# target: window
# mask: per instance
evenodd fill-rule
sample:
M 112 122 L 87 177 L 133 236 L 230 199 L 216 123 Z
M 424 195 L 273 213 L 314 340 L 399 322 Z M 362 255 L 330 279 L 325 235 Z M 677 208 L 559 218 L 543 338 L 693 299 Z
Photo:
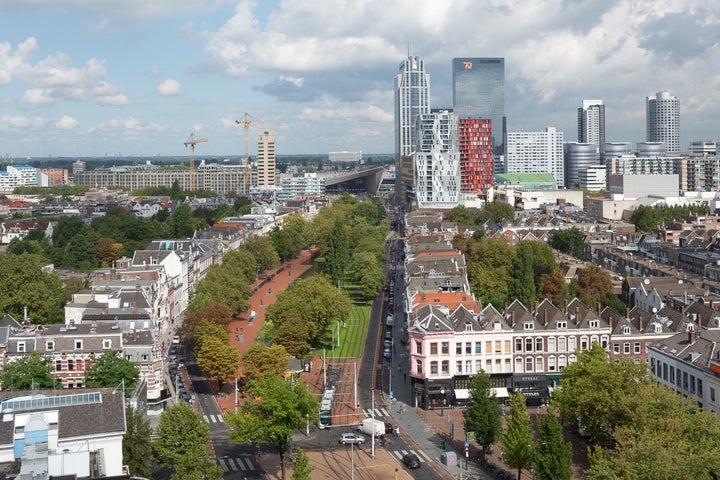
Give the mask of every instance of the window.
M 55 371 L 62 371 L 62 362 L 60 360 L 56 360 L 55 363 Z
M 473 327 L 471 323 L 466 323 L 465 326 L 465 331 L 473 331 Z
M 562 352 L 567 351 L 566 344 L 566 338 L 564 337 L 559 337 L 558 340 L 558 352 Z
M 535 371 L 539 372 L 543 372 L 544 370 L 544 366 L 543 357 L 541 356 L 535 358 Z
M 492 341 L 486 341 L 485 344 L 485 349 L 486 351 L 491 352 L 492 350 Z M 496 347 L 499 346 L 499 342 L 496 341 Z M 496 352 L 496 353 L 500 353 L 497 349 Z
M 534 323 L 532 322 L 525 322 L 523 326 L 524 330 L 534 330 Z
M 415 344 L 416 346 L 416 353 L 418 354 L 422 354 L 422 342 L 418 341 L 417 340 Z
M 430 344 L 430 354 L 433 355 L 437 355 L 438 353 L 438 348 L 437 343 L 434 342 Z
M 532 372 L 533 370 L 533 358 L 531 357 L 527 357 L 525 360 L 525 371 L 528 372 Z
M 669 375 L 669 382 L 672 384 L 676 383 L 675 382 L 675 368 L 671 366 L 670 368 Z
M 548 356 L 548 371 L 555 371 L 556 369 L 556 365 L 555 358 L 554 356 L 550 356 L 549 358 Z
M 449 360 L 443 360 L 442 363 L 442 373 L 445 374 L 449 374 Z
M 588 341 L 587 337 L 581 337 L 580 344 L 581 351 L 582 350 L 587 350 L 588 348 Z
M 469 355 L 472 354 L 472 342 L 466 342 L 465 345 L 465 354 Z
M 147 361 L 148 359 L 148 355 L 146 354 L 142 354 L 141 357 L 142 361 Z
M 631 334 L 631 328 L 628 326 L 624 326 L 623 329 L 623 334 Z
M 531 338 L 526 338 L 525 341 L 525 351 L 529 352 L 533 351 L 533 339 Z
M 442 342 L 441 345 L 441 353 L 444 355 L 448 355 L 449 353 L 449 342 Z
M 567 329 L 567 322 L 565 321 L 557 321 L 557 329 Z
M 516 338 L 515 341 L 515 351 L 517 352 L 521 352 L 523 351 L 522 348 L 523 345 L 522 338 Z
M 77 338 L 74 342 L 75 348 L 75 350 L 82 350 L 83 348 L 83 341 L 81 340 L 77 340 Z
M 576 338 L 577 337 L 571 336 L 569 337 L 568 338 L 568 351 L 573 352 L 576 350 Z
M 81 371 L 83 370 L 84 366 L 84 361 L 79 359 L 75 361 L 76 363 L 76 370 Z
M 618 343 L 613 343 L 613 352 L 618 355 L 620 354 L 620 344 Z
M 556 341 L 555 337 L 549 337 L 548 340 L 548 352 L 555 352 L 556 350 Z
M 422 362 L 422 360 L 418 360 L 420 359 L 416 360 L 416 373 L 421 374 L 423 373 Z
M 716 395 L 715 388 L 711 387 L 709 388 L 710 398 L 711 403 L 715 403 L 716 401 Z
M 472 361 L 470 360 L 466 360 L 465 365 L 465 370 L 468 374 L 472 373 Z
M 603 335 L 600 342 L 603 349 L 607 349 L 608 348 L 609 340 L 607 336 L 605 335 Z
M 432 375 L 438 374 L 438 362 L 436 361 L 431 361 L 430 364 L 430 374 L 434 374 Z
M 592 328 L 598 328 L 599 326 L 599 321 L 596 319 L 592 319 L 594 320 L 589 320 L 589 327 Z
M 542 352 L 543 350 L 543 338 L 541 337 L 539 337 L 535 339 L 535 351 L 538 352 Z
M 480 342 L 475 342 L 475 353 L 478 354 L 482 353 L 482 343 Z
M 460 342 L 456 343 L 456 355 L 462 355 L 462 343 L 458 343 Z
M 18 341 L 17 345 L 17 349 L 18 353 L 22 353 L 26 352 L 26 346 L 25 341 Z
M 112 346 L 112 341 L 109 339 L 103 339 L 102 343 L 103 347 L 103 349 L 110 349 Z
M 623 350 L 624 354 L 630 354 L 630 344 L 631 343 L 627 342 L 623 344 Z
M 640 354 L 641 352 L 641 343 L 639 342 L 635 342 L 634 345 L 634 353 L 636 354 Z
M 456 361 L 456 373 L 463 373 L 463 362 L 461 361 Z
M 69 371 L 74 371 L 75 363 L 73 360 L 68 360 L 67 364 L 68 370 Z
M 481 360 L 476 360 L 475 363 L 475 372 L 480 372 L 482 368 L 482 364 Z
M 54 350 L 55 343 L 51 340 L 47 340 L 49 341 L 46 341 L 46 350 L 50 351 Z

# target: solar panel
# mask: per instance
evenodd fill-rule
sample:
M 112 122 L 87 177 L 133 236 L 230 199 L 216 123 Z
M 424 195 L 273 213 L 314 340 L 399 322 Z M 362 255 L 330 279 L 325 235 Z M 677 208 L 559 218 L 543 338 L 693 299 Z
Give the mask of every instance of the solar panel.
M 61 406 L 70 406 L 102 403 L 102 394 L 99 392 L 90 392 L 77 394 L 52 396 L 40 395 L 14 397 L 3 400 L 0 404 L 0 412 L 32 410 L 36 409 L 60 407 Z

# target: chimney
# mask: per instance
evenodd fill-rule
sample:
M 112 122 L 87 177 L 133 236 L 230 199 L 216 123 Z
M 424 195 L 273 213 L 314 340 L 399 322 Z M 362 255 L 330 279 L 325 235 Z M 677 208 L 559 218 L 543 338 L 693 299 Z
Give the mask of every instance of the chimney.
M 515 311 L 513 310 L 511 315 L 512 321 L 512 327 L 514 327 L 516 323 L 515 320 Z
M 688 335 L 688 343 L 692 343 L 693 341 L 693 327 L 691 323 L 690 325 L 688 325 L 687 333 Z
M 547 307 L 544 311 L 544 326 L 546 326 L 547 328 L 548 322 L 548 314 Z
M 597 310 L 598 316 L 601 312 L 601 302 L 599 301 L 597 301 Z
M 697 323 L 699 329 L 702 325 L 701 316 L 701 314 L 698 314 L 697 317 Z
M 580 319 L 579 318 L 579 307 L 580 306 L 576 305 L 575 310 L 575 323 L 578 324 Z
M 626 307 L 626 319 L 630 319 L 630 308 L 628 307 Z
M 641 332 L 642 332 L 643 328 L 643 322 L 642 315 L 639 315 L 638 318 L 638 327 Z
M 613 319 L 612 315 L 609 315 L 608 317 L 608 321 L 611 333 L 612 333 L 613 327 Z

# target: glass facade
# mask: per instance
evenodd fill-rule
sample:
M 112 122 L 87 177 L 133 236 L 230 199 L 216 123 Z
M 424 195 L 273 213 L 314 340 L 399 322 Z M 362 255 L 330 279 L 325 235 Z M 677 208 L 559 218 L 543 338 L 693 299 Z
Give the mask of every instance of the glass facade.
M 491 126 L 493 137 L 493 154 L 498 155 L 505 154 L 506 119 L 505 114 L 504 71 L 504 58 L 454 58 L 453 63 L 453 112 L 457 114 L 459 118 L 487 118 L 491 120 Z

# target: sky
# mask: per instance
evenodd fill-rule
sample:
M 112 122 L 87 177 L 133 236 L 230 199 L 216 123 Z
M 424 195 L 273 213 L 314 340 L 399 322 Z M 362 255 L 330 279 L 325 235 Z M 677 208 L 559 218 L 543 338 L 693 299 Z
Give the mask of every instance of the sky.
M 570 141 L 577 140 L 577 110 L 583 99 L 602 99 L 606 106 L 606 140 L 636 142 L 645 140 L 645 97 L 663 89 L 681 99 L 681 148 L 693 140 L 720 140 L 720 2 L 713 0 L 189 0 L 1 0 L 0 5 L 0 154 L 16 159 L 53 156 L 66 157 L 188 155 L 187 141 L 191 133 L 208 141 L 196 146 L 196 155 L 244 155 L 243 127 L 235 123 L 246 114 L 255 121 L 249 128 L 250 155 L 255 155 L 259 130 L 275 131 L 277 155 L 318 154 L 341 150 L 394 153 L 393 84 L 399 65 L 409 52 L 423 59 L 431 76 L 431 106 L 452 105 L 451 62 L 454 57 L 505 57 L 507 130 L 536 132 L 553 125 Z

